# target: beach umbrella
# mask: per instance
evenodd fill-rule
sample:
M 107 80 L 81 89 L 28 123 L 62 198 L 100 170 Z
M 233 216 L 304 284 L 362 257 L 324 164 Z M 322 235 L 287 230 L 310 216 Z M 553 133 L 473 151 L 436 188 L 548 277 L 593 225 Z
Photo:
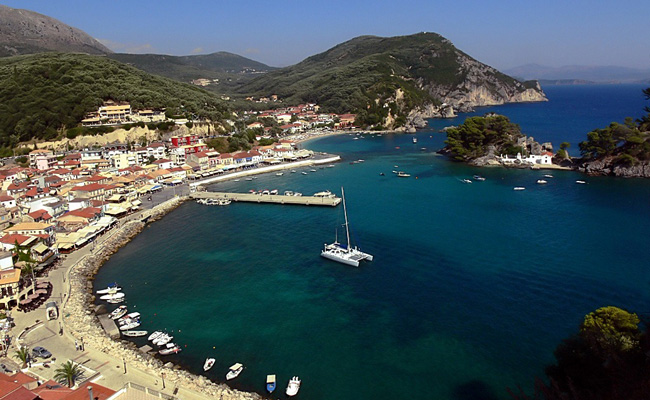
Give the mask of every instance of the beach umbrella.
M 48 282 L 40 282 L 36 285 L 38 288 L 45 289 L 51 284 Z
M 27 298 L 26 299 L 20 300 L 20 304 L 22 305 L 26 305 L 30 303 L 31 303 L 31 299 Z
M 42 295 L 43 295 L 47 294 L 47 290 L 45 289 L 39 289 L 35 291 L 35 294 Z
M 28 299 L 32 300 L 38 298 L 39 296 L 38 294 L 34 293 L 29 295 L 28 294 Z

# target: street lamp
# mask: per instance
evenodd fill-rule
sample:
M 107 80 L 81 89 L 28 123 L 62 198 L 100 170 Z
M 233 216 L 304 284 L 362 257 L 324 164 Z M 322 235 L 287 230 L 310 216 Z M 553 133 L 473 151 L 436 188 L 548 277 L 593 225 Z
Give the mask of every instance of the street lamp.
M 127 368 L 125 359 L 123 356 L 123 360 L 124 374 L 128 373 L 127 372 Z
M 161 373 L 162 384 L 162 388 L 165 389 L 165 383 L 164 379 L 165 375 L 164 373 Z

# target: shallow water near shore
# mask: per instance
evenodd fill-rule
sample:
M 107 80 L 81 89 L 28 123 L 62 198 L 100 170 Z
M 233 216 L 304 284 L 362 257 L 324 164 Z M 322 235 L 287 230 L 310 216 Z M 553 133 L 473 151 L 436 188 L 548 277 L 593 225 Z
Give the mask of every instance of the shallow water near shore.
M 221 383 L 229 366 L 240 361 L 247 368 L 232 384 L 234 388 L 264 393 L 265 374 L 278 375 L 277 397 L 283 397 L 288 379 L 297 374 L 304 381 L 299 396 L 311 399 L 407 398 L 452 399 L 506 399 L 506 387 L 531 389 L 535 376 L 543 376 L 544 366 L 553 362 L 553 350 L 563 338 L 576 331 L 584 315 L 598 307 L 612 304 L 644 314 L 649 299 L 646 243 L 650 216 L 650 182 L 638 179 L 586 178 L 576 172 L 480 169 L 451 162 L 433 152 L 443 146 L 444 135 L 437 132 L 443 126 L 462 123 L 461 119 L 430 121 L 431 129 L 417 132 L 418 144 L 412 144 L 412 135 L 333 136 L 307 143 L 308 148 L 342 155 L 343 161 L 330 168 L 303 168 L 279 177 L 269 173 L 252 181 L 216 183 L 209 190 L 291 190 L 309 194 L 328 188 L 340 195 L 340 186 L 345 188 L 353 240 L 376 259 L 355 269 L 318 257 L 323 244 L 334 240 L 335 228 L 343 222 L 342 209 L 275 205 L 235 204 L 225 207 L 208 207 L 189 202 L 152 224 L 108 261 L 97 276 L 97 288 L 117 280 L 124 288 L 130 309 L 143 313 L 143 330 L 173 330 L 182 353 L 164 358 L 199 374 L 208 355 L 218 360 L 206 376 Z M 525 104 L 479 110 L 505 113 L 539 141 L 579 143 L 590 129 L 642 113 L 643 101 L 632 88 L 608 87 L 552 88 L 547 89 L 551 103 Z M 539 127 L 539 110 L 562 107 L 562 102 L 581 103 L 606 122 L 572 130 L 562 139 L 553 138 L 564 125 L 589 124 L 587 117 L 580 121 L 557 122 L 550 128 Z M 601 110 L 588 101 L 604 90 L 619 91 L 635 108 L 625 112 L 606 102 Z M 555 175 L 546 186 L 534 184 L 546 172 Z M 460 183 L 474 174 L 486 176 L 486 182 Z M 396 178 L 392 170 L 406 170 L 412 178 Z M 575 179 L 587 179 L 588 185 L 575 185 Z M 514 192 L 513 186 L 526 186 L 526 191 Z

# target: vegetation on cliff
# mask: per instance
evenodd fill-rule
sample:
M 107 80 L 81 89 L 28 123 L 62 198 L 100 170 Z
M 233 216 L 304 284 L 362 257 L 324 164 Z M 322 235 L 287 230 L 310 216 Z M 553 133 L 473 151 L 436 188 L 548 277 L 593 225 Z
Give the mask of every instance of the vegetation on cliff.
M 487 155 L 492 148 L 496 154 L 505 154 L 514 155 L 524 150 L 517 143 L 517 139 L 524 136 L 521 132 L 519 125 L 512 123 L 507 117 L 500 115 L 487 115 L 479 118 L 479 116 L 467 118 L 462 125 L 447 129 L 447 137 L 445 150 L 449 152 L 453 159 L 460 161 L 469 161 Z
M 645 110 L 648 114 L 636 121 L 632 118 L 628 117 L 623 124 L 614 122 L 604 129 L 597 129 L 588 133 L 587 140 L 580 143 L 579 146 L 584 161 L 608 159 L 610 164 L 614 165 L 631 166 L 637 165 L 641 162 L 650 161 L 650 107 L 646 106 Z M 650 101 L 650 87 L 642 91 L 646 98 Z
M 216 121 L 229 118 L 231 114 L 226 106 L 214 95 L 194 86 L 149 74 L 105 57 L 78 54 L 45 53 L 33 55 L 0 58 L 0 142 L 0 146 L 13 147 L 18 143 L 35 139 L 53 139 L 62 135 L 64 129 L 76 127 L 88 112 L 95 111 L 105 100 L 128 101 L 134 109 L 149 108 L 166 108 L 168 113 L 176 115 L 191 115 Z
M 276 94 L 288 102 L 316 102 L 326 111 L 341 113 L 353 111 L 359 114 L 357 124 L 364 126 L 386 124 L 396 127 L 404 124 L 406 115 L 415 108 L 430 104 L 440 105 L 450 93 L 467 92 L 470 85 L 468 77 L 476 78 L 476 84 L 484 87 L 496 97 L 502 96 L 504 87 L 513 92 L 524 91 L 529 87 L 473 59 L 455 48 L 451 42 L 436 33 L 420 33 L 414 35 L 385 38 L 372 36 L 358 37 L 338 45 L 322 53 L 310 57 L 295 65 L 265 74 L 241 86 L 238 91 L 243 94 L 271 95 Z
M 650 392 L 650 365 L 647 361 L 647 355 L 650 350 L 650 338 L 647 331 L 639 328 L 640 319 L 637 315 L 613 306 L 607 306 L 586 315 L 578 333 L 564 340 L 555 350 L 556 363 L 546 368 L 548 383 L 537 380 L 534 399 L 557 400 L 580 400 L 584 399 L 597 400 L 635 400 L 647 399 Z M 532 399 L 529 395 L 511 393 L 515 399 Z

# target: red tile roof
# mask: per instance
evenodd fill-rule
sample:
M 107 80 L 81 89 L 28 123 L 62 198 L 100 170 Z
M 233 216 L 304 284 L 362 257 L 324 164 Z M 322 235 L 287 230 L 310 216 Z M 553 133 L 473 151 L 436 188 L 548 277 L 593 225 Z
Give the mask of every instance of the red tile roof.
M 92 389 L 93 398 L 99 400 L 105 400 L 117 392 L 104 386 L 94 383 L 90 382 L 86 382 L 71 393 L 62 398 L 62 400 L 85 400 L 89 399 L 89 394 L 88 387 L 90 386 Z
M 15 244 L 17 240 L 19 246 L 31 237 L 19 234 L 9 234 L 0 238 L 0 243 L 11 244 Z

